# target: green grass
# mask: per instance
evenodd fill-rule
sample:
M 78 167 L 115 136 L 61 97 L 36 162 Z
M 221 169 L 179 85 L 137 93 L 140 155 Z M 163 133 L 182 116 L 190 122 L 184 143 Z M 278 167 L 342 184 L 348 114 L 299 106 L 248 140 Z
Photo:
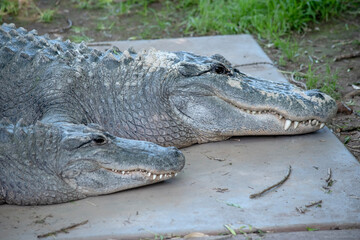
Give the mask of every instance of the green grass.
M 77 7 L 84 9 L 100 9 L 112 6 L 113 0 L 73 0 L 73 2 L 77 4 Z
M 355 8 L 360 5 L 354 0 L 321 0 L 285 0 L 220 0 L 214 1 L 208 0 L 188 1 L 187 4 L 191 3 L 190 7 L 191 13 L 188 18 L 187 25 L 187 31 L 193 31 L 202 34 L 215 32 L 221 34 L 251 33 L 267 39 L 277 39 L 292 31 L 296 31 L 301 32 L 312 23 L 328 19 L 333 16 L 337 16 L 349 8 Z
M 18 3 L 18 1 L 8 0 L 0 0 L 0 22 L 2 22 L 2 20 L 3 16 L 8 15 L 17 15 L 19 10 Z
M 338 81 L 338 77 L 336 71 L 334 74 L 331 70 L 329 65 L 326 65 L 326 73 L 322 75 L 316 74 L 316 73 L 318 69 L 313 69 L 313 65 L 309 64 L 307 72 L 304 76 L 306 79 L 306 85 L 308 89 L 319 89 L 323 92 L 331 96 L 335 99 L 339 99 L 340 97 Z
M 80 43 L 84 41 L 85 42 L 90 42 L 94 40 L 84 34 L 81 35 L 73 35 L 69 36 L 69 37 L 71 41 L 76 43 Z
M 52 21 L 54 16 L 54 14 L 56 11 L 51 9 L 47 9 L 45 10 L 40 12 L 39 21 L 42 22 L 48 23 Z

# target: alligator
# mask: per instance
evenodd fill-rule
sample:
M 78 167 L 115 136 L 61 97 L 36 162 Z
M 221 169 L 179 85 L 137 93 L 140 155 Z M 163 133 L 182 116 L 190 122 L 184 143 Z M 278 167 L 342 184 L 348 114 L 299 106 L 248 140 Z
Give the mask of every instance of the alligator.
M 316 90 L 304 90 L 287 83 L 278 83 L 249 76 L 235 68 L 222 55 L 202 56 L 187 52 L 167 52 L 150 49 L 137 53 L 131 48 L 122 52 L 116 46 L 104 52 L 87 47 L 85 43 L 78 44 L 38 35 L 36 30 L 28 31 L 23 28 L 16 28 L 14 24 L 3 24 L 0 28 L 0 81 L 2 88 L 0 92 L 0 119 L 5 118 L 15 125 L 19 120 L 26 123 L 23 131 L 32 132 L 44 125 L 62 134 L 70 132 L 82 139 L 89 139 L 83 131 L 102 131 L 102 136 L 113 136 L 114 142 L 124 142 L 119 138 L 146 141 L 166 147 L 172 146 L 180 148 L 199 143 L 224 140 L 234 136 L 259 135 L 287 135 L 302 134 L 316 131 L 324 127 L 325 123 L 336 113 L 336 102 L 327 95 Z M 1 163 L 9 160 L 8 154 L 13 155 L 11 161 L 26 160 L 5 150 L 12 147 L 6 144 L 0 150 Z M 4 195 L 4 170 L 0 176 L 0 189 Z M 87 153 L 80 151 L 78 157 L 88 159 L 92 150 Z M 32 141 L 31 148 L 42 148 L 37 141 Z M 120 144 L 118 147 L 125 151 L 127 147 Z M 42 162 L 53 162 L 45 159 L 38 159 Z M 26 142 L 29 138 L 22 138 L 21 142 Z M 139 156 L 134 162 L 141 161 Z M 44 135 L 45 141 L 49 135 Z M 27 146 L 31 143 L 23 143 Z
M 22 120 L 18 121 L 16 125 L 12 124 L 9 120 L 3 119 L 0 124 L 0 204 L 4 203 L 20 205 L 39 205 L 61 203 L 85 198 L 91 196 L 106 194 L 154 183 L 172 178 L 184 167 L 185 159 L 182 153 L 174 147 L 163 147 L 150 142 L 126 139 L 113 136 L 96 125 L 86 126 L 82 124 L 60 123 L 51 124 L 38 121 L 34 125 L 29 125 Z

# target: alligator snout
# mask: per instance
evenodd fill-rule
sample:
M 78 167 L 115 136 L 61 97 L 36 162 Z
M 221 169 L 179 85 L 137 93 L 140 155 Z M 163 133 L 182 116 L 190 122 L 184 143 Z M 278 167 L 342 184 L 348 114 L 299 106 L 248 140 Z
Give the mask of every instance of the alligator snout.
M 318 90 L 319 89 L 311 89 L 313 90 L 309 90 L 305 92 L 307 96 L 314 97 L 318 98 L 322 100 L 325 100 L 325 97 L 326 95 Z
M 168 150 L 166 155 L 165 158 L 165 162 L 168 162 L 171 167 L 176 171 L 179 171 L 184 167 L 185 163 L 185 157 L 182 152 L 175 147 L 167 147 Z

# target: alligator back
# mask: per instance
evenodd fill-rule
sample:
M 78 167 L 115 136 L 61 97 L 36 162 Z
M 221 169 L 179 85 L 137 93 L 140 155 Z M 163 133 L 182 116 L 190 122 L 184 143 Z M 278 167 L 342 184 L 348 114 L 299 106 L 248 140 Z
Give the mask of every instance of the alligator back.
M 74 66 L 83 62 L 90 62 L 95 60 L 102 55 L 99 51 L 87 48 L 84 44 L 75 44 L 68 41 L 51 40 L 46 36 L 38 36 L 36 30 L 28 31 L 21 27 L 16 29 L 14 24 L 3 24 L 0 28 L 0 82 L 2 89 L 0 92 L 0 118 L 7 117 L 13 122 L 17 121 L 21 118 L 33 123 L 42 118 L 44 111 L 48 111 L 54 105 L 61 100 L 66 93 L 66 86 L 71 76 L 77 74 Z

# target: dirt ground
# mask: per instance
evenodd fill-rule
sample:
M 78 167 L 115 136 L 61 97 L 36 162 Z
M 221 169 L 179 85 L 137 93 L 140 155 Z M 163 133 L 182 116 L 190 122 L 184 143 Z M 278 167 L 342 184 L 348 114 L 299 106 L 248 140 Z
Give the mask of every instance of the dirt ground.
M 293 77 L 309 73 L 309 64 L 311 64 L 313 72 L 319 77 L 337 81 L 336 94 L 338 98 L 339 111 L 336 117 L 327 125 L 339 139 L 356 157 L 360 162 L 360 39 L 360 16 L 348 14 L 328 22 L 309 26 L 305 33 L 292 35 L 294 41 L 298 46 L 297 54 L 290 60 L 286 58 L 281 59 L 284 54 L 270 42 L 261 39 L 257 39 L 259 43 L 272 60 L 291 82 L 292 78 L 300 83 L 306 79 Z M 37 29 L 40 34 L 49 33 L 51 37 L 56 38 L 69 39 L 75 41 L 99 41 L 130 40 L 154 38 L 189 37 L 197 34 L 190 33 L 184 34 L 185 26 L 180 12 L 168 15 L 163 19 L 155 18 L 150 14 L 139 17 L 130 11 L 126 14 L 110 14 L 108 9 L 89 10 L 77 8 L 73 1 L 69 0 L 46 1 L 42 0 L 36 2 L 39 9 L 56 8 L 54 20 L 49 23 L 38 22 L 39 12 L 25 7 L 21 9 L 18 17 L 4 16 L 4 22 L 14 22 L 18 27 L 22 26 L 28 30 Z M 163 12 L 162 6 L 156 3 L 151 5 L 152 10 Z M 351 54 L 358 55 L 351 58 Z M 293 71 L 298 73 L 292 76 Z M 334 61 L 335 57 L 339 60 Z

